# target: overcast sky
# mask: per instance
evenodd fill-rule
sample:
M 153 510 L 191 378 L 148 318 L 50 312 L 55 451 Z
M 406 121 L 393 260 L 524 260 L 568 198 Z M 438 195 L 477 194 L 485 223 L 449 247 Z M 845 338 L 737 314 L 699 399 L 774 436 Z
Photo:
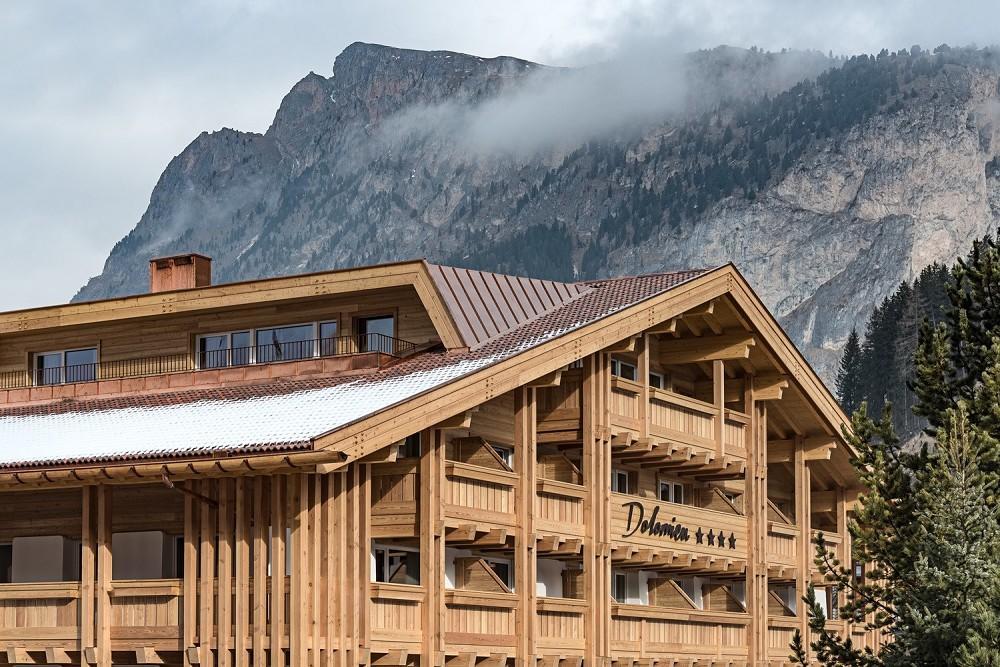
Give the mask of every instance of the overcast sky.
M 512 55 L 550 64 L 575 65 L 603 60 L 646 40 L 688 50 L 725 44 L 768 48 L 813 48 L 845 55 L 911 46 L 1000 43 L 1000 2 L 924 2 L 839 0 L 830 2 L 764 0 L 758 2 L 706 1 L 552 0 L 485 2 L 460 0 L 297 2 L 288 0 L 186 2 L 181 0 L 99 1 L 0 0 L 0 239 L 5 265 L 0 275 L 0 311 L 67 301 L 90 276 L 99 273 L 110 248 L 136 224 L 166 163 L 202 131 L 228 127 L 257 132 L 265 131 L 284 93 L 310 70 L 329 76 L 335 56 L 352 41 L 366 41 L 419 49 L 447 49 L 487 56 Z

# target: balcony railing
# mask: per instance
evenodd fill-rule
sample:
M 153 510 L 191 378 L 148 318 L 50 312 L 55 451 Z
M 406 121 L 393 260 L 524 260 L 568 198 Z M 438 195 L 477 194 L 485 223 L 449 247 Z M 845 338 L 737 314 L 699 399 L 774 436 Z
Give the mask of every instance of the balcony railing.
M 414 343 L 380 334 L 369 334 L 296 341 L 276 342 L 248 347 L 203 351 L 194 354 L 173 354 L 40 369 L 0 373 L 0 389 L 18 389 L 36 386 L 56 385 L 142 377 L 172 373 L 225 368 L 358 354 L 377 354 L 395 358 L 407 355 L 417 347 Z

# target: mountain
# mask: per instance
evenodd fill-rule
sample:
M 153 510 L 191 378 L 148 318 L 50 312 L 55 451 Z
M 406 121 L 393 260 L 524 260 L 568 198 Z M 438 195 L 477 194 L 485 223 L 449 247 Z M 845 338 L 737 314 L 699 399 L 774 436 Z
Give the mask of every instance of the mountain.
M 331 78 L 308 74 L 283 98 L 271 126 L 263 135 L 226 129 L 201 135 L 167 165 L 137 226 L 113 248 L 102 272 L 79 291 L 77 301 L 145 291 L 148 258 L 192 249 L 213 256 L 216 280 L 224 281 L 425 256 L 433 261 L 568 280 L 736 262 L 823 376 L 830 380 L 851 327 L 862 329 L 873 308 L 932 262 L 950 264 L 975 237 L 993 229 L 1000 213 L 1000 163 L 998 145 L 1000 61 L 990 50 L 936 48 L 838 59 L 811 52 L 776 53 L 721 47 L 673 59 L 643 57 L 581 69 L 550 68 L 515 58 L 484 58 L 449 52 L 423 52 L 356 43 L 336 58 Z

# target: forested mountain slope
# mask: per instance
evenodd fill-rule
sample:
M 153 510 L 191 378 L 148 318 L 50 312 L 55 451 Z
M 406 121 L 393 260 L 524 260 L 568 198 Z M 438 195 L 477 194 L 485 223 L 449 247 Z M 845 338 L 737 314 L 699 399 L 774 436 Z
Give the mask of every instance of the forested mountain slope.
M 547 68 L 514 58 L 493 58 L 355 44 L 338 56 L 331 78 L 310 74 L 292 88 L 265 135 L 226 130 L 201 135 L 168 165 L 152 193 L 149 208 L 133 231 L 114 247 L 103 270 L 76 295 L 81 300 L 144 291 L 148 258 L 191 249 L 214 256 L 217 281 L 355 265 L 423 256 L 436 261 L 559 279 L 585 278 L 735 262 L 828 380 L 851 327 L 863 328 L 872 308 L 934 261 L 949 264 L 973 238 L 993 229 L 1000 207 L 1000 170 L 994 169 L 998 145 L 998 59 L 988 50 L 939 49 L 834 59 L 812 53 L 767 53 L 722 47 L 689 55 L 674 68 L 646 68 L 637 88 L 615 88 L 634 73 L 611 67 L 577 70 Z M 608 87 L 607 100 L 593 93 Z

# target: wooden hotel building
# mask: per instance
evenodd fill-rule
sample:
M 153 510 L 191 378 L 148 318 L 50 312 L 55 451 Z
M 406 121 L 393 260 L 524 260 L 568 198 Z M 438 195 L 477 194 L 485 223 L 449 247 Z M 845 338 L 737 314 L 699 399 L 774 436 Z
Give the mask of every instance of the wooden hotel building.
M 785 665 L 793 631 L 808 629 L 801 597 L 816 575 L 811 538 L 820 530 L 844 562 L 851 560 L 847 522 L 860 489 L 840 429 L 846 419 L 830 394 L 734 267 L 569 283 L 485 273 L 417 261 L 213 286 L 208 257 L 184 255 L 151 261 L 151 292 L 132 297 L 0 313 L 0 660 L 12 664 L 158 664 L 212 667 L 315 667 L 416 664 L 449 667 Z M 838 592 L 820 587 L 831 626 L 863 643 L 867 636 L 838 620 Z

